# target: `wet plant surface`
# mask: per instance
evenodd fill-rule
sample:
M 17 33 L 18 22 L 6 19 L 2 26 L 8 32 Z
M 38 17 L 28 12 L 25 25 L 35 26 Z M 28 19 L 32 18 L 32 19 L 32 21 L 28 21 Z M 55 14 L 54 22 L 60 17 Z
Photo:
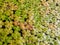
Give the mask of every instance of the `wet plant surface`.
M 0 0 L 0 45 L 60 45 L 60 0 Z

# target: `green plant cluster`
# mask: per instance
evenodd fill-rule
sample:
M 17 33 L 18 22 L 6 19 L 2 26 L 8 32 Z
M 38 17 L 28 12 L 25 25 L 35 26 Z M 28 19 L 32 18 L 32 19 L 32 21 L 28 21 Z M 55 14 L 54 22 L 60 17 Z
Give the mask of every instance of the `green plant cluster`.
M 60 45 L 60 0 L 0 0 L 0 45 Z M 27 24 L 24 26 L 25 23 L 29 23 Z

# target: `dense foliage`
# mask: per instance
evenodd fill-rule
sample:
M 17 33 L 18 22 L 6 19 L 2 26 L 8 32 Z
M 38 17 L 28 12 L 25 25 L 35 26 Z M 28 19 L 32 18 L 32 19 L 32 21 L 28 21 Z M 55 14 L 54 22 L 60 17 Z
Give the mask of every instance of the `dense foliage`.
M 0 0 L 0 45 L 60 45 L 60 0 Z

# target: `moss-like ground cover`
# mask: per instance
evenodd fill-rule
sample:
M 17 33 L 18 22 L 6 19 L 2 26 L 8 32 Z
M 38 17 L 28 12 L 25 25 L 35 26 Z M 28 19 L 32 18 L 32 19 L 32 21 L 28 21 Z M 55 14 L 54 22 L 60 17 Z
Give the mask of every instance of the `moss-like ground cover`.
M 60 45 L 60 0 L 0 0 L 0 45 Z

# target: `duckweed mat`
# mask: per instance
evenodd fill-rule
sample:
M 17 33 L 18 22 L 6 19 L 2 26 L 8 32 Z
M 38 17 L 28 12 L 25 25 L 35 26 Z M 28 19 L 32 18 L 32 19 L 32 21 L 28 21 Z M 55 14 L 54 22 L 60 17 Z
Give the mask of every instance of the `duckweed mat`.
M 0 45 L 60 45 L 60 0 L 0 0 Z

